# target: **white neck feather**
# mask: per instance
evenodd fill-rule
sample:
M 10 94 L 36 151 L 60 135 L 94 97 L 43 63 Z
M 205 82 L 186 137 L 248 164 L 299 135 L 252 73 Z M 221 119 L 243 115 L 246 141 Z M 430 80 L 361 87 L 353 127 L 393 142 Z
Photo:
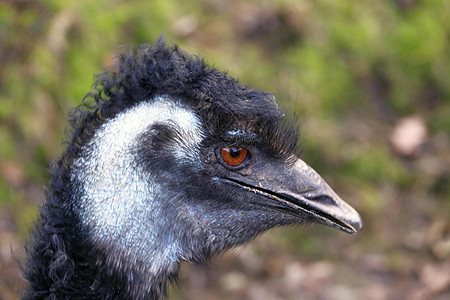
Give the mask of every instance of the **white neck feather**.
M 192 110 L 167 97 L 163 96 L 139 104 L 119 114 L 99 127 L 91 141 L 82 147 L 81 156 L 74 161 L 72 173 L 72 181 L 80 183 L 80 195 L 74 195 L 73 203 L 78 210 L 83 224 L 89 227 L 100 241 L 104 241 L 117 246 L 121 251 L 142 257 L 152 256 L 151 269 L 163 264 L 163 260 L 176 260 L 179 248 L 175 241 L 165 241 L 169 246 L 164 249 L 164 253 L 156 253 L 156 244 L 158 237 L 158 228 L 164 220 L 160 205 L 154 200 L 154 195 L 162 192 L 149 173 L 139 163 L 136 153 L 141 136 L 153 123 L 166 123 L 170 126 L 175 126 L 184 138 L 183 144 L 190 147 L 182 147 L 173 153 L 181 158 L 188 158 L 199 151 L 199 145 L 203 138 L 202 131 L 199 120 Z

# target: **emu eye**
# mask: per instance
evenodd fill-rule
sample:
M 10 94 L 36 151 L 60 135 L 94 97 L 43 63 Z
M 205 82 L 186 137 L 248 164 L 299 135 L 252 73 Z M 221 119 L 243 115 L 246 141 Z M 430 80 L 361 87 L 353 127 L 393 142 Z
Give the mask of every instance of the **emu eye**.
M 249 154 L 247 148 L 243 147 L 225 147 L 221 149 L 220 154 L 224 162 L 230 166 L 234 167 L 239 165 L 243 163 L 246 159 Z

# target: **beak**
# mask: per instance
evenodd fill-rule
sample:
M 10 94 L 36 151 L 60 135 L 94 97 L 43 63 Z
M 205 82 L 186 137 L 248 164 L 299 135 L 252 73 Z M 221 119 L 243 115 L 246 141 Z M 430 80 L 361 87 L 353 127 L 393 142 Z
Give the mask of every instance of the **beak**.
M 275 201 L 275 207 L 294 215 L 302 216 L 306 215 L 315 222 L 339 229 L 350 234 L 354 234 L 363 227 L 363 221 L 357 211 L 339 197 L 323 179 L 317 172 L 299 158 L 294 165 L 288 169 L 276 162 L 264 166 L 264 171 L 256 172 L 258 177 L 256 181 L 243 176 L 225 179 L 230 183 Z

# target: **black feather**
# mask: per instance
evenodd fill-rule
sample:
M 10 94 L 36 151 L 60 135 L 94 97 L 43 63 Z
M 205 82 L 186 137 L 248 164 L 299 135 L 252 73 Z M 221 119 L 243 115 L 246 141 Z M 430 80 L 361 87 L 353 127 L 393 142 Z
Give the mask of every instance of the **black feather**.
M 185 105 L 195 111 L 204 125 L 208 137 L 202 142 L 205 147 L 226 139 L 223 134 L 230 130 L 243 130 L 256 135 L 259 139 L 235 141 L 256 146 L 278 159 L 288 160 L 298 153 L 298 130 L 291 123 L 283 121 L 283 114 L 275 102 L 274 96 L 266 92 L 254 90 L 240 84 L 230 76 L 208 67 L 201 58 L 188 55 L 175 46 L 168 47 L 162 37 L 153 45 L 143 45 L 136 52 L 126 47 L 115 57 L 114 65 L 105 72 L 97 76 L 92 92 L 86 95 L 83 104 L 71 111 L 69 118 L 70 127 L 67 131 L 67 146 L 61 158 L 52 165 L 51 180 L 46 202 L 40 209 L 41 216 L 27 249 L 28 254 L 25 276 L 30 285 L 23 294 L 24 299 L 149 299 L 165 295 L 168 281 L 175 280 L 179 269 L 168 270 L 157 278 L 147 278 L 144 268 L 136 264 L 130 264 L 126 256 L 116 256 L 110 245 L 100 243 L 90 232 L 89 228 L 83 227 L 69 200 L 77 191 L 70 174 L 72 163 L 79 156 L 83 146 L 91 140 L 99 127 L 119 113 L 143 101 L 149 101 L 158 96 L 168 96 L 173 99 L 178 99 Z M 201 179 L 187 167 L 179 169 L 164 150 L 179 134 L 164 126 L 155 124 L 142 139 L 142 159 L 153 173 L 159 175 L 160 182 L 166 182 L 175 177 L 185 184 L 189 205 L 197 206 L 214 187 L 201 187 Z M 232 244 L 196 241 L 193 237 L 196 233 L 187 228 L 180 242 L 192 245 L 190 261 L 204 261 L 211 254 L 244 242 L 266 229 L 289 222 L 267 215 L 267 224 L 260 228 L 245 227 L 251 234 L 244 233 Z M 218 197 L 208 204 L 212 211 L 228 205 L 233 205 L 226 196 Z M 218 237 L 223 233 L 215 232 Z

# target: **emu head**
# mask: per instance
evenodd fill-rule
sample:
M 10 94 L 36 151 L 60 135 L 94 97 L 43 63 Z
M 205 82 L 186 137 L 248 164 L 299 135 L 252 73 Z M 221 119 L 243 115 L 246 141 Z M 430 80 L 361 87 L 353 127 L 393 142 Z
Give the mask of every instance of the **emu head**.
M 90 94 L 97 102 L 90 110 L 77 109 L 74 120 L 78 127 L 66 155 L 70 177 L 69 202 L 71 208 L 80 221 L 80 231 L 106 258 L 106 263 L 114 269 L 147 277 L 148 281 L 159 284 L 177 272 L 180 260 L 202 262 L 213 254 L 244 243 L 270 228 L 282 225 L 315 222 L 327 225 L 352 234 L 362 227 L 362 222 L 357 212 L 340 198 L 315 171 L 299 158 L 297 151 L 297 129 L 287 122 L 271 94 L 250 89 L 239 84 L 229 76 L 207 67 L 200 59 L 188 56 L 176 48 L 167 48 L 162 40 L 155 46 L 145 46 L 136 53 L 128 52 L 118 57 L 115 68 L 97 77 L 96 92 Z

